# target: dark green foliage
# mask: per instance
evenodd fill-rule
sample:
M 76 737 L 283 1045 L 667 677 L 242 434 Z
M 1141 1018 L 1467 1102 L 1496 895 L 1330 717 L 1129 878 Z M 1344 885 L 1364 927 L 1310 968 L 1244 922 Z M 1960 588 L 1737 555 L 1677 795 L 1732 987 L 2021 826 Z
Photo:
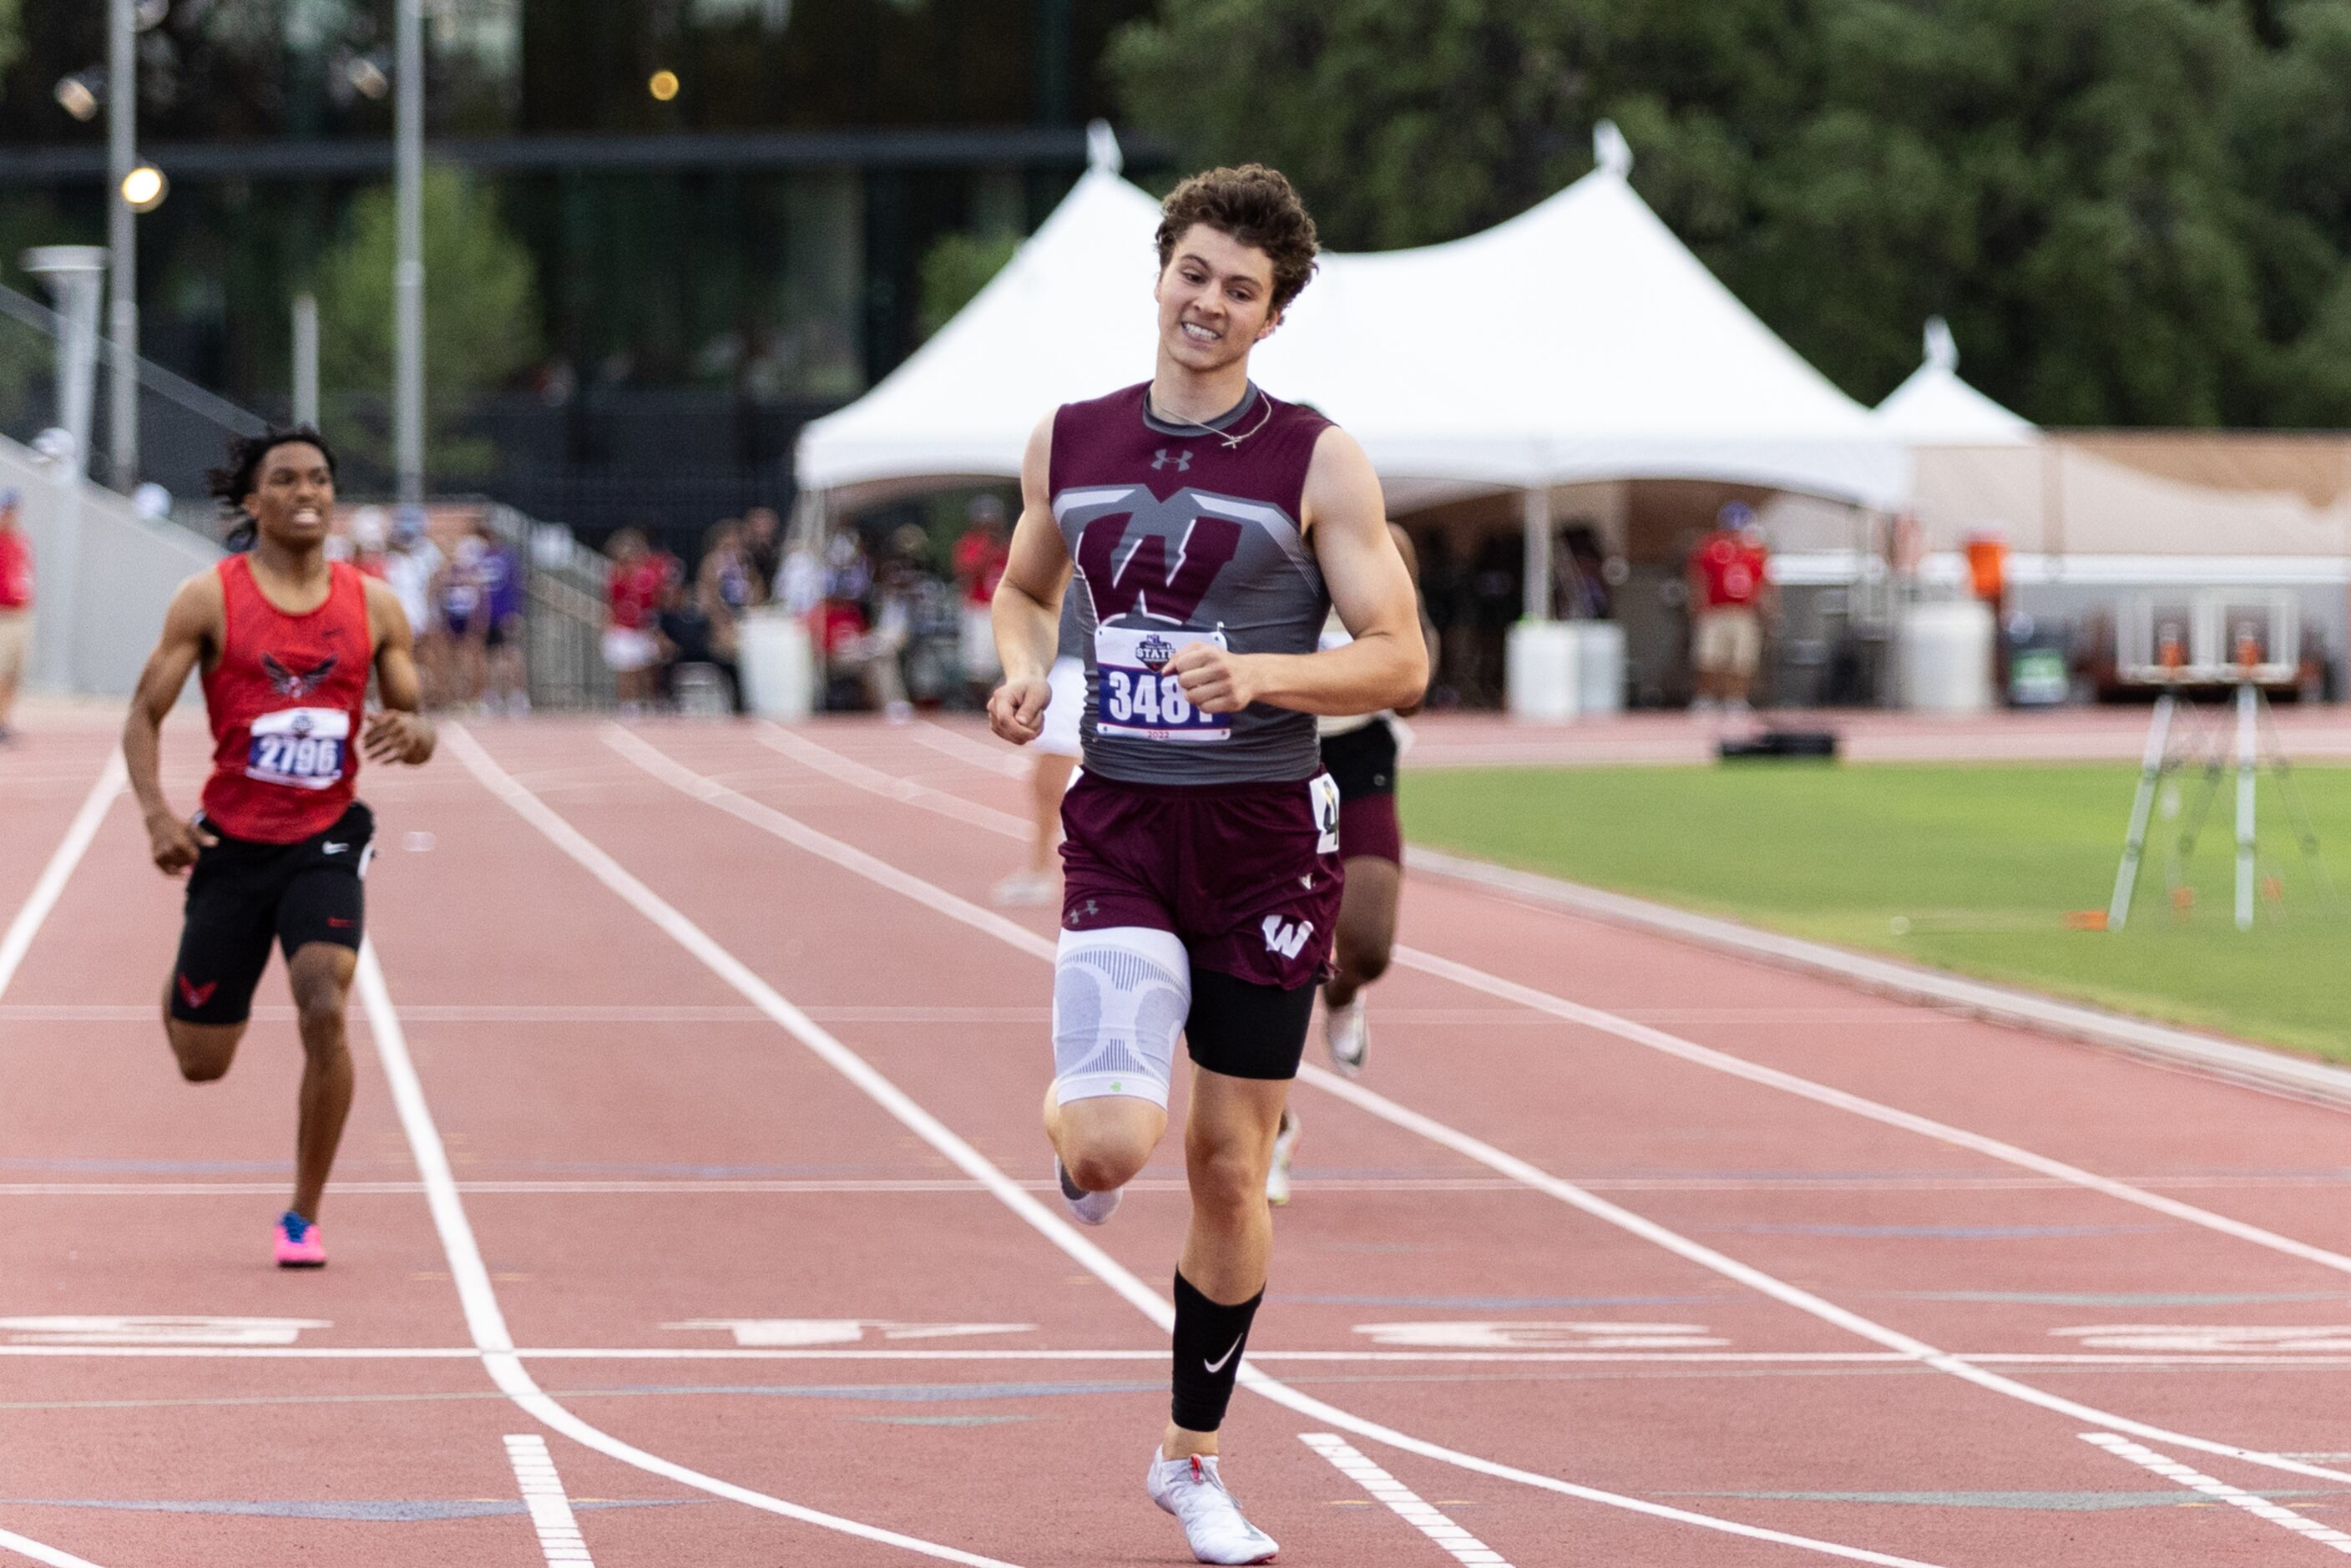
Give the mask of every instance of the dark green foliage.
M 2351 0 L 1164 0 L 1157 21 L 1132 25 L 1115 39 L 1108 65 L 1132 114 L 1196 163 L 1262 158 L 1297 178 L 1334 247 L 1374 248 L 1450 239 L 1512 215 L 1589 169 L 1592 124 L 1614 117 L 1636 150 L 1635 185 L 1712 268 L 1791 343 L 1856 396 L 1875 402 L 1917 364 L 1921 319 L 1949 315 L 1978 385 L 2044 423 L 2339 425 L 2351 412 Z

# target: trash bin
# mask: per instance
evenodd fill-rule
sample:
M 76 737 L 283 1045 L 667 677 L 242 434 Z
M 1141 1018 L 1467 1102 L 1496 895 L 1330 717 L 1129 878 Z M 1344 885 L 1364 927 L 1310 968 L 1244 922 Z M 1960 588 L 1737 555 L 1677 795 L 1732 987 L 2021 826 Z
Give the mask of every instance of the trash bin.
M 1509 630 L 1506 645 L 1505 695 L 1507 709 L 1514 718 L 1545 722 L 1562 722 L 1574 717 L 1578 695 L 1576 632 L 1573 622 L 1520 622 Z
M 815 666 L 812 641 L 804 622 L 780 609 L 768 608 L 750 612 L 742 618 L 739 630 L 739 672 L 747 707 L 759 716 L 788 721 L 808 717 L 813 706 Z
M 1571 622 L 1575 638 L 1576 712 L 1585 715 L 1614 715 L 1625 707 L 1625 636 L 1623 627 L 1613 622 L 1593 620 Z

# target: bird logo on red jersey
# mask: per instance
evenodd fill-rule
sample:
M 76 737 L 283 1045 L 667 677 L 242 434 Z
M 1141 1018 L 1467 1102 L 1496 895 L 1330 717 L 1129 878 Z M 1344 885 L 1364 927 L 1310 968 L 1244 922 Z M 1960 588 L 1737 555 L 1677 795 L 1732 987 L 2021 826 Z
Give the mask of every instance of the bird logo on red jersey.
M 264 653 L 260 661 L 264 672 L 277 695 L 291 698 L 300 698 L 317 691 L 327 680 L 339 664 L 339 655 L 329 654 L 311 669 L 298 674 L 272 654 Z

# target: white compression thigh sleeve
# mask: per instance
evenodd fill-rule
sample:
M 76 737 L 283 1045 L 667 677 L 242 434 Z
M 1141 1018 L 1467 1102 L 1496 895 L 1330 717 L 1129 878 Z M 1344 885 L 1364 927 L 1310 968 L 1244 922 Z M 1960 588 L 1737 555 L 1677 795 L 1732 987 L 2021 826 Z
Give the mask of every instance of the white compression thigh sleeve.
M 1112 1094 L 1150 1099 L 1165 1108 L 1168 1101 L 1176 1041 L 1185 1027 L 1191 999 L 1189 958 L 1183 942 L 1172 933 L 1141 926 L 1060 934 L 1054 992 L 1053 1026 L 1057 1103 Z

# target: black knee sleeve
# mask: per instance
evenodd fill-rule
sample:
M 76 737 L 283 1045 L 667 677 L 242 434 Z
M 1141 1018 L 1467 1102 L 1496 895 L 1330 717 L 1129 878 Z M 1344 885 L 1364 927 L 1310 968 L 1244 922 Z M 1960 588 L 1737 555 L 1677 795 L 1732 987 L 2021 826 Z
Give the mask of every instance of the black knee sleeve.
M 1253 1317 L 1263 1298 L 1262 1290 L 1244 1302 L 1229 1306 L 1213 1302 L 1179 1273 L 1176 1274 L 1172 1416 L 1175 1426 L 1192 1432 L 1217 1431 L 1229 1404 Z

